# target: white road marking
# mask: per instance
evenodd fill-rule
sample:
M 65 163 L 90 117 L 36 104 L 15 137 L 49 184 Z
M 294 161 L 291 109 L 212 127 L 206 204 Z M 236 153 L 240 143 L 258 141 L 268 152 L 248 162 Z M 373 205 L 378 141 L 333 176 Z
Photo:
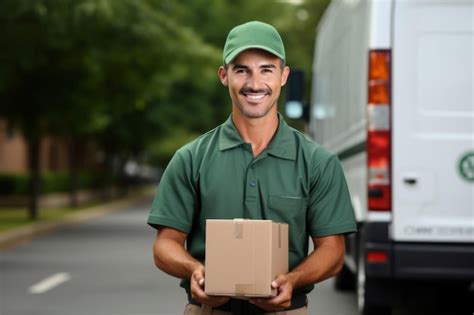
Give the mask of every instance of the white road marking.
M 63 283 L 68 281 L 71 277 L 69 273 L 63 272 L 59 273 L 57 273 L 29 287 L 28 291 L 32 294 L 41 294 L 46 292 Z

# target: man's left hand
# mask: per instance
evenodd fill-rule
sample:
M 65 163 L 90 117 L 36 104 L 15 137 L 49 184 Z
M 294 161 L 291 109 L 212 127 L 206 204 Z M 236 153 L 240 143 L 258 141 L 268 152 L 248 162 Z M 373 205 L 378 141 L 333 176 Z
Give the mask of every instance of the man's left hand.
M 277 276 L 271 283 L 272 288 L 277 289 L 277 294 L 275 297 L 266 299 L 267 298 L 255 298 L 249 299 L 251 303 L 269 312 L 273 312 L 280 311 L 291 306 L 291 300 L 292 296 L 293 286 L 287 274 Z

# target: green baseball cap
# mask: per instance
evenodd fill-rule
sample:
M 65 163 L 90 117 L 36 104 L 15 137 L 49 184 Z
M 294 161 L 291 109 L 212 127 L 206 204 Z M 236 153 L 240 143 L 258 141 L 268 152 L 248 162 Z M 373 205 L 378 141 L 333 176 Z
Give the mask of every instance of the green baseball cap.
M 277 30 L 272 25 L 257 21 L 251 21 L 233 28 L 228 34 L 224 48 L 223 55 L 224 64 L 229 64 L 237 55 L 245 50 L 254 48 L 264 50 L 278 57 L 283 60 L 285 60 L 285 51 L 283 42 Z

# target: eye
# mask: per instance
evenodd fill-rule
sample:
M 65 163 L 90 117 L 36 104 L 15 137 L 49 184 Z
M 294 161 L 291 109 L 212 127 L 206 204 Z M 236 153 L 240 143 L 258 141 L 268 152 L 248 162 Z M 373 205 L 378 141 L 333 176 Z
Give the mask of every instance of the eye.
M 269 68 L 265 68 L 261 71 L 264 73 L 273 73 L 273 69 Z
M 235 68 L 234 73 L 239 74 L 246 74 L 247 70 L 246 72 L 246 69 L 240 68 L 237 69 L 236 70 Z

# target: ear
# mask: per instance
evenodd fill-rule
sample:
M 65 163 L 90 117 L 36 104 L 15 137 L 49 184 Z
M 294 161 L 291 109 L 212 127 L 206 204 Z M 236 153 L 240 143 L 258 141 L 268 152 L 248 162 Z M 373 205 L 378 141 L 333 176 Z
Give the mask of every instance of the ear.
M 290 68 L 287 66 L 285 66 L 282 71 L 281 82 L 281 86 L 284 86 L 286 84 L 288 76 L 289 76 L 290 72 Z
M 227 70 L 223 67 L 225 66 L 220 66 L 218 70 L 218 75 L 221 82 L 224 86 L 228 86 L 228 81 Z

